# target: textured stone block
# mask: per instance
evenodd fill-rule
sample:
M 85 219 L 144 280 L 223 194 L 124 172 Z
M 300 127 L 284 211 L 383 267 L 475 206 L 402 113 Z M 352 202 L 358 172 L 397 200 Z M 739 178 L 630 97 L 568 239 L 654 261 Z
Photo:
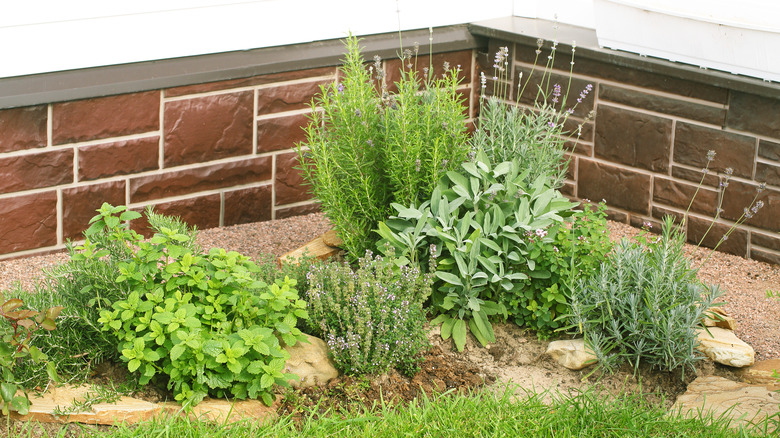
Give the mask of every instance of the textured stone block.
M 135 203 L 217 189 L 265 181 L 271 179 L 272 171 L 271 157 L 259 157 L 250 159 L 203 166 L 201 167 L 137 177 L 130 180 L 130 202 Z
M 571 85 L 569 86 L 569 75 L 553 73 L 543 77 L 542 72 L 538 69 L 532 72 L 530 68 L 517 66 L 514 78 L 510 78 L 513 82 L 513 88 L 516 93 L 522 93 L 519 100 L 523 104 L 532 105 L 536 102 L 540 105 L 545 103 L 563 111 L 573 108 L 573 116 L 581 118 L 585 118 L 589 112 L 594 109 L 596 86 L 592 81 L 576 77 L 571 77 Z M 557 84 L 561 86 L 561 95 L 556 103 L 552 102 L 554 87 Z M 518 101 L 518 96 L 513 94 L 508 97 L 513 100 Z M 585 97 L 581 102 L 577 102 L 582 92 Z M 585 91 L 588 84 L 593 88 L 590 92 Z M 544 96 L 537 92 L 540 88 L 544 90 Z M 519 76 L 519 72 L 523 73 L 521 85 Z M 486 74 L 490 83 L 492 74 Z M 546 102 L 541 101 L 546 97 Z
M 221 202 L 219 194 L 196 197 L 157 204 L 154 204 L 154 210 L 158 213 L 179 218 L 191 226 L 196 226 L 200 229 L 206 229 L 220 226 L 220 222 Z M 133 229 L 147 237 L 151 236 L 151 230 L 145 217 L 136 220 L 131 223 Z M 144 209 L 139 207 L 138 211 L 140 212 Z
M 666 172 L 669 165 L 669 156 L 671 144 L 672 120 L 600 104 L 598 108 L 594 147 L 595 156 L 619 163 L 657 172 Z
M 559 189 L 562 195 L 563 195 L 570 198 L 575 198 L 576 194 L 576 185 L 573 183 L 568 182 L 564 182 L 562 186 Z
M 565 145 L 567 150 L 583 156 L 589 157 L 593 157 L 593 143 L 581 140 L 576 142 L 576 136 L 574 140 L 566 141 Z M 589 123 L 591 133 L 593 132 L 592 128 L 593 124 Z
M 36 106 L 0 110 L 0 153 L 43 147 L 47 145 L 47 105 Z
M 599 61 L 582 57 L 575 57 L 574 74 L 606 79 L 640 87 L 723 104 L 727 103 L 729 90 L 700 82 L 696 82 L 662 74 L 653 73 L 623 66 L 616 68 L 614 63 Z M 534 61 L 536 46 L 530 46 L 518 44 L 515 54 L 517 60 L 531 65 Z M 570 71 L 571 54 L 559 48 L 556 55 L 554 65 L 556 69 L 563 71 Z M 543 68 L 552 43 L 548 40 L 542 49 L 542 53 L 538 62 L 538 68 Z
M 310 186 L 305 184 L 300 171 L 294 168 L 298 165 L 298 157 L 297 153 L 285 153 L 276 156 L 276 177 L 275 181 L 276 203 L 277 206 L 304 201 L 311 199 Z
M 209 161 L 252 153 L 253 119 L 254 95 L 250 90 L 244 92 L 216 95 L 169 102 L 165 103 L 164 116 L 164 165 L 168 167 Z
M 696 217 L 688 216 L 688 241 L 693 244 L 697 244 L 702 241 L 701 245 L 710 248 L 715 248 L 728 231 L 730 226 L 718 223 L 713 224 L 708 233 L 707 232 L 713 219 L 701 219 Z M 734 230 L 722 244 L 718 248 L 719 251 L 725 252 L 743 257 L 747 257 L 747 231 L 738 228 Z
M 473 55 L 471 50 L 465 50 L 463 51 L 436 53 L 432 55 L 432 63 L 429 55 L 419 55 L 416 60 L 412 58 L 412 68 L 419 72 L 419 76 L 422 80 L 424 73 L 424 68 L 429 68 L 428 74 L 440 78 L 445 72 L 445 61 L 449 64 L 449 69 L 455 69 L 460 66 L 460 71 L 458 77 L 461 81 L 461 85 L 470 83 L 471 66 Z M 384 64 L 386 69 L 388 89 L 395 92 L 394 83 L 400 80 L 402 67 L 400 59 L 393 57 L 394 58 L 385 60 Z M 404 70 L 408 70 L 408 66 L 404 66 Z
M 773 250 L 780 251 L 780 235 L 775 234 L 774 236 L 760 233 L 755 231 L 750 232 L 751 244 L 756 245 Z
M 309 124 L 308 114 L 297 114 L 294 115 L 264 119 L 257 122 L 257 146 L 258 152 L 269 152 L 293 148 L 297 143 L 302 142 L 306 139 L 304 128 Z
M 203 93 L 223 90 L 268 84 L 310 78 L 329 75 L 335 77 L 336 71 L 336 67 L 323 67 L 311 69 L 290 71 L 230 80 L 212 82 L 171 88 L 165 90 L 165 97 L 174 97 L 192 94 Z
M 90 219 L 96 215 L 96 211 L 105 202 L 115 206 L 126 204 L 125 195 L 125 181 L 113 181 L 107 183 L 88 185 L 62 189 L 63 233 L 63 238 L 76 240 L 84 238 L 82 234 L 89 226 Z
M 313 213 L 317 213 L 321 211 L 320 204 L 316 202 L 311 202 L 313 203 L 289 207 L 284 207 L 275 209 L 275 219 L 282 219 L 295 216 L 305 215 Z
M 53 144 L 60 144 L 85 141 L 154 131 L 159 129 L 160 91 L 150 91 L 60 103 L 52 104 L 52 130 Z
M 46 247 L 57 245 L 57 195 L 55 191 L 50 191 L 29 195 L 5 198 L 0 203 L 0 254 Z
M 661 207 L 653 206 L 652 209 L 652 217 L 661 220 L 668 216 L 674 217 L 676 222 L 679 223 L 683 220 L 684 213 L 679 212 Z
M 780 265 L 780 253 L 776 252 L 762 250 L 757 248 L 751 248 L 750 257 L 751 259 L 762 262 L 776 265 Z
M 73 182 L 73 149 L 60 149 L 57 150 L 4 158 L 0 158 L 0 193 L 7 193 L 59 185 Z
M 693 182 L 697 184 L 702 183 L 703 186 L 718 187 L 720 179 L 715 173 L 708 173 L 705 175 L 702 170 L 694 170 L 674 165 L 672 167 L 672 176 L 676 178 L 682 179 Z
M 721 106 L 716 107 L 684 100 L 680 100 L 647 92 L 640 91 L 604 84 L 600 84 L 599 89 L 599 101 L 608 101 L 669 115 L 696 120 L 715 125 L 722 126 L 725 120 L 726 110 Z
M 686 210 L 691 204 L 691 211 L 714 216 L 717 207 L 718 197 L 717 191 L 702 187 L 697 191 L 698 186 L 656 176 L 653 182 L 653 203 L 660 203 Z
M 153 137 L 121 141 L 103 144 L 79 147 L 78 166 L 79 181 L 92 180 L 114 176 L 136 173 L 159 169 L 159 137 Z
M 758 154 L 760 157 L 776 161 L 780 161 L 780 143 L 777 143 L 762 139 L 759 142 L 759 147 Z
M 756 139 L 748 136 L 727 132 L 683 122 L 678 122 L 675 129 L 674 162 L 704 168 L 706 164 L 706 157 L 709 150 L 713 150 L 717 153 L 714 160 L 710 166 L 711 170 L 723 171 L 730 166 L 734 170 L 734 175 L 748 178 L 752 178 L 753 163 L 756 151 Z
M 223 225 L 226 226 L 271 220 L 272 216 L 272 185 L 268 185 L 238 190 L 228 191 L 224 193 L 224 216 Z
M 729 108 L 726 120 L 726 126 L 733 129 L 745 131 L 780 139 L 780 105 L 780 100 L 736 91 L 730 92 Z
M 650 210 L 650 198 L 651 176 L 630 170 L 596 162 L 581 157 L 578 164 L 578 197 L 591 199 L 595 202 L 605 199 L 609 206 L 617 207 L 647 215 Z
M 648 223 L 650 224 L 649 231 L 656 234 L 659 234 L 661 230 L 661 222 L 646 218 L 635 215 L 631 215 L 629 222 L 631 226 L 636 228 L 640 228 L 646 227 Z
M 606 209 L 607 219 L 615 222 L 624 223 L 629 223 L 629 215 L 623 212 L 611 209 Z
M 764 182 L 771 185 L 780 185 L 780 166 L 771 165 L 759 162 L 756 165 L 756 173 L 755 180 L 760 182 Z
M 316 81 L 312 82 L 283 85 L 276 87 L 265 88 L 258 90 L 258 99 L 257 106 L 259 115 L 309 108 L 313 98 L 321 92 L 321 86 L 333 81 Z
M 724 195 L 722 208 L 724 209 L 722 216 L 727 219 L 736 220 L 742 216 L 745 208 L 751 208 L 750 201 L 753 200 L 756 194 L 757 185 L 747 184 L 732 179 Z M 780 191 L 773 189 L 767 189 L 758 195 L 756 201 L 763 201 L 764 207 L 750 219 L 745 222 L 746 224 L 772 231 L 780 231 Z
M 562 131 L 562 135 L 567 137 L 571 136 L 572 139 L 576 139 L 579 133 L 579 140 L 586 142 L 594 142 L 594 124 L 592 121 L 586 122 L 580 119 L 572 118 L 568 118 L 564 123 L 564 128 Z

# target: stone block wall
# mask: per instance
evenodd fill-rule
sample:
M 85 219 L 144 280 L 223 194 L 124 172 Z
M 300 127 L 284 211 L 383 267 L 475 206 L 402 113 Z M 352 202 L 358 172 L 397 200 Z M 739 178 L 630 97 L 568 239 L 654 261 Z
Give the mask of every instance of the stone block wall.
M 684 215 L 702 177 L 708 150 L 715 150 L 716 156 L 690 209 L 688 225 L 689 240 L 698 242 L 714 219 L 720 202 L 723 210 L 703 244 L 712 247 L 741 216 L 754 199 L 764 203 L 763 209 L 730 235 L 719 249 L 730 253 L 776 264 L 780 263 L 780 98 L 762 95 L 760 82 L 752 93 L 710 83 L 632 67 L 621 62 L 609 62 L 586 57 L 575 57 L 570 103 L 587 83 L 593 84 L 593 91 L 578 107 L 571 118 L 574 123 L 584 123 L 582 133 L 571 155 L 569 177 L 563 191 L 572 198 L 607 202 L 611 219 L 637 226 L 649 221 L 657 228 L 665 215 Z M 478 57 L 478 67 L 492 77 L 493 54 L 502 46 L 510 47 L 512 99 L 516 101 L 519 72 L 531 72 L 537 46 L 492 37 L 487 52 Z M 571 46 L 560 45 L 555 58 L 552 83 L 559 81 L 565 86 L 571 65 Z M 720 186 L 728 167 L 734 172 L 725 189 Z M 777 84 L 764 84 L 771 96 L 779 96 Z M 548 42 L 540 59 L 545 63 L 551 42 Z M 759 183 L 766 183 L 766 190 L 758 194 Z M 519 104 L 526 105 L 531 102 L 523 96 Z M 585 119 L 588 111 L 593 111 L 593 119 Z
M 276 219 L 318 211 L 318 205 L 313 201 L 296 168 L 295 144 L 304 140 L 303 126 L 308 123 L 309 105 L 321 85 L 338 80 L 338 68 L 329 66 L 125 94 L 0 110 L 0 259 L 60 250 L 68 239 L 79 240 L 96 210 L 104 202 L 140 210 L 149 204 L 164 214 L 176 215 L 200 229 Z M 474 52 L 470 49 L 436 54 L 433 62 L 446 58 L 453 66 L 460 65 L 465 73 L 461 91 L 471 100 Z

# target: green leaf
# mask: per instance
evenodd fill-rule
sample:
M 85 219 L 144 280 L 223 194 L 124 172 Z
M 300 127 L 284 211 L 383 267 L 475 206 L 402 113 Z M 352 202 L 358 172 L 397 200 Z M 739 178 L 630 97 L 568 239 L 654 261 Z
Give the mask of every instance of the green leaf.
M 173 346 L 170 351 L 170 358 L 174 361 L 179 359 L 185 351 L 185 345 L 184 343 L 180 343 Z
M 444 317 L 442 326 L 441 331 L 441 335 L 442 339 L 446 340 L 450 338 L 452 334 L 452 329 L 456 319 L 448 316 L 449 315 L 441 315 L 439 316 Z
M 139 213 L 135 211 L 125 211 L 120 215 L 119 219 L 122 221 L 128 221 L 140 218 L 142 215 Z
M 263 389 L 269 388 L 273 386 L 274 382 L 274 378 L 271 375 L 267 374 L 263 374 L 261 378 L 260 382 Z
M 458 351 L 462 352 L 465 347 L 467 329 L 465 321 L 461 319 L 456 319 L 452 330 L 452 334 L 453 340 Z
M 142 362 L 138 359 L 132 359 L 128 364 L 128 369 L 130 372 L 134 372 L 140 367 L 141 363 Z
M 450 284 L 458 286 L 463 286 L 463 284 L 460 279 L 460 278 L 453 274 L 448 272 L 436 271 L 435 275 L 442 280 Z
M 9 402 L 13 400 L 14 397 L 17 390 L 17 386 L 12 383 L 4 382 L 0 384 L 0 394 L 5 402 Z

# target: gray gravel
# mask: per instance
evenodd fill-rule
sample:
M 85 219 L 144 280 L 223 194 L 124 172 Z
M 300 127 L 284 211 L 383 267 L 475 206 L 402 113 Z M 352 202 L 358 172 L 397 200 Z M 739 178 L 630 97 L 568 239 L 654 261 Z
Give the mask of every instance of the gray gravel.
M 719 284 L 724 292 L 725 309 L 737 322 L 736 335 L 756 349 L 757 360 L 780 358 L 780 300 L 767 298 L 766 290 L 780 291 L 780 266 L 749 260 L 723 253 L 715 253 L 699 272 L 700 278 L 709 283 Z M 198 241 L 204 248 L 219 247 L 240 252 L 254 258 L 263 253 L 279 255 L 296 248 L 315 238 L 329 229 L 330 224 L 322 214 L 311 214 L 280 220 L 247 224 L 199 231 Z M 0 291 L 12 288 L 17 282 L 28 291 L 42 274 L 42 269 L 53 267 L 67 259 L 67 255 L 61 252 L 48 255 L 0 261 Z M 640 230 L 621 223 L 609 222 L 609 230 L 613 239 L 636 235 Z M 694 253 L 695 247 L 688 245 L 686 249 L 697 267 L 708 254 L 710 250 L 700 249 Z

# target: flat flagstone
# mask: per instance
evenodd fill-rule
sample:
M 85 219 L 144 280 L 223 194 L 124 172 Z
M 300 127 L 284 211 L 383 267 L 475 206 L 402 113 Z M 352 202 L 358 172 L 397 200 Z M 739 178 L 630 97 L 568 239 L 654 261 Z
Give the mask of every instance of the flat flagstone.
M 768 360 L 760 361 L 755 363 L 751 366 L 742 370 L 740 377 L 745 383 L 760 384 L 765 385 L 771 389 L 780 390 L 780 379 L 773 376 L 775 371 L 780 375 L 780 359 L 770 359 Z
M 13 413 L 14 418 L 22 420 L 33 420 L 45 423 L 75 423 L 110 425 L 121 423 L 133 424 L 151 418 L 162 411 L 162 407 L 157 404 L 125 396 L 115 403 L 101 403 L 95 404 L 85 410 L 64 415 L 56 415 L 54 411 L 67 409 L 75 401 L 88 401 L 89 386 L 73 386 L 68 385 L 54 388 L 40 395 L 29 394 L 31 405 L 28 414 L 23 416 Z
M 20 420 L 31 420 L 43 423 L 74 423 L 112 425 L 123 423 L 132 424 L 147 420 L 159 415 L 184 415 L 185 412 L 180 404 L 173 402 L 153 403 L 123 395 L 116 403 L 98 403 L 88 407 L 83 410 L 65 415 L 56 415 L 55 412 L 64 410 L 73 405 L 74 401 L 88 401 L 88 392 L 93 392 L 88 385 L 78 387 L 67 385 L 53 388 L 38 396 L 30 395 L 31 405 L 28 415 L 12 414 L 12 418 Z M 276 410 L 278 406 L 275 402 L 270 408 L 260 401 L 254 400 L 233 401 L 213 399 L 205 399 L 188 412 L 191 419 L 228 423 L 244 420 L 265 421 L 277 418 Z
M 775 392 L 763 385 L 752 385 L 741 382 L 737 382 L 716 376 L 706 376 L 697 378 L 689 384 L 686 393 L 678 397 L 672 408 L 673 412 L 681 411 L 684 416 L 694 417 L 711 412 L 716 418 L 722 415 L 727 415 L 733 419 L 732 428 L 738 425 L 759 424 L 767 417 L 779 412 L 780 393 Z

